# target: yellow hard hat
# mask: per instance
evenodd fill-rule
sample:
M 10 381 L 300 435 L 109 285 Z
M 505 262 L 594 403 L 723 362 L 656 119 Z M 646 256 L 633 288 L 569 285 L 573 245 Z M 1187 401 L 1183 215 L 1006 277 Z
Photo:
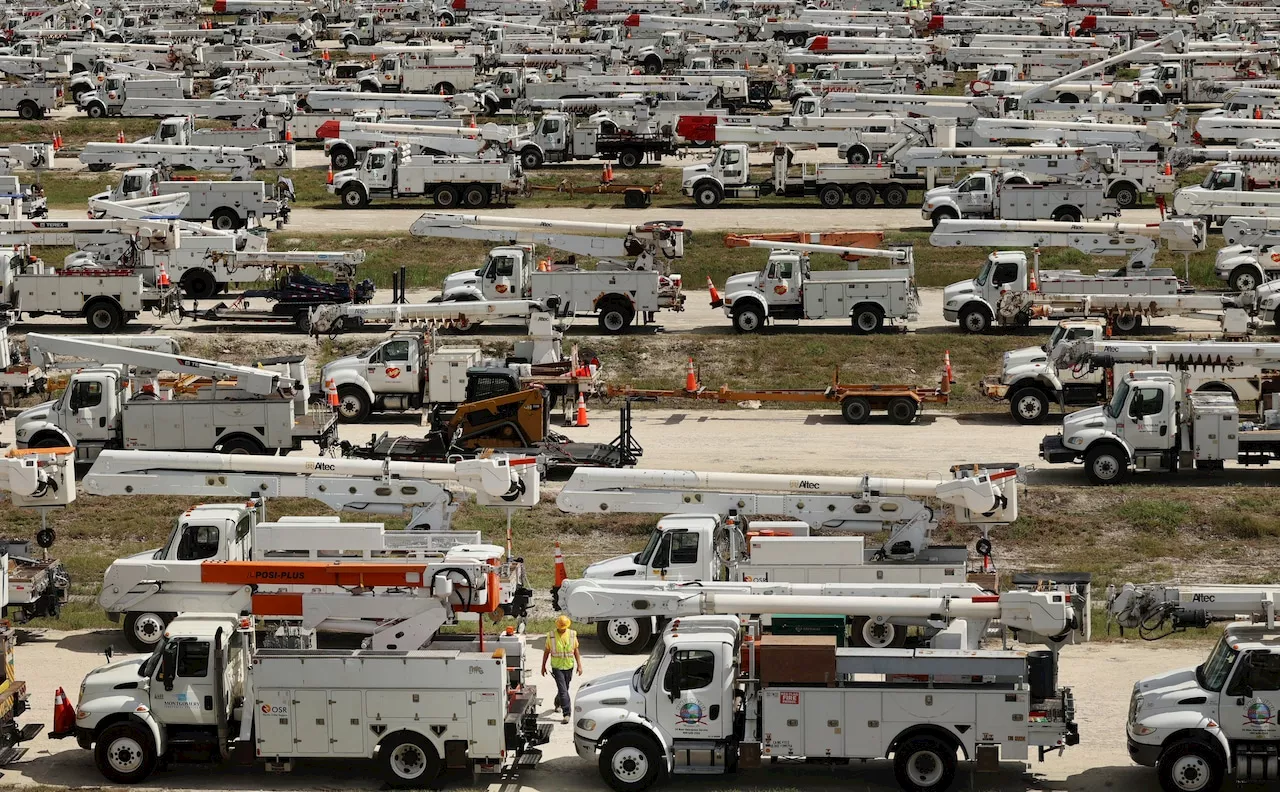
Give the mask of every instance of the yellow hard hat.
M 558 630 L 564 630 L 569 628 L 571 621 L 569 617 L 565 615 L 559 615 L 556 620 L 556 626 Z

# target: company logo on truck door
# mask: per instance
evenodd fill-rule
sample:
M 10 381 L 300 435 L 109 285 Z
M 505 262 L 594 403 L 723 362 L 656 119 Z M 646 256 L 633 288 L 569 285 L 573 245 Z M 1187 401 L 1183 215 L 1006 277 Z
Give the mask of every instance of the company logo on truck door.
M 1274 709 L 1269 703 L 1261 699 L 1256 699 L 1249 704 L 1244 713 L 1245 719 L 1243 725 L 1253 730 L 1267 730 L 1276 726 Z
M 385 371 L 387 377 L 394 379 L 400 377 L 401 369 L 397 367 L 388 367 Z
M 688 701 L 681 706 L 677 713 L 677 719 L 680 724 L 685 726 L 700 725 L 705 724 L 703 707 L 696 701 Z

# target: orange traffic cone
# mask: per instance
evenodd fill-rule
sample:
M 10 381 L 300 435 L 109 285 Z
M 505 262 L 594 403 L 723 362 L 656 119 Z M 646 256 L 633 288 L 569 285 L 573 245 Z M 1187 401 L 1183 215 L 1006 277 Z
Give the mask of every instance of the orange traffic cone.
M 55 693 L 53 720 L 53 727 L 48 736 L 58 738 L 74 735 L 76 719 L 75 708 L 68 700 L 62 687 L 58 687 Z
M 166 267 L 162 263 L 160 270 L 158 281 L 158 285 L 161 287 L 168 287 L 172 284 L 168 275 Z
M 330 407 L 336 408 L 339 403 L 338 393 L 333 379 L 329 378 L 325 383 L 325 388 L 327 395 L 327 402 Z
M 605 167 L 606 171 L 606 181 L 611 183 L 614 179 L 614 175 L 612 163 L 606 163 Z
M 1035 271 L 1033 270 L 1029 272 L 1029 279 L 1028 290 L 1032 292 L 1038 292 L 1038 284 Z
M 1172 169 L 1171 162 L 1167 161 L 1165 164 L 1164 175 L 1168 176 L 1172 176 Z
M 686 392 L 693 393 L 699 391 L 699 384 L 692 357 L 690 357 L 687 364 L 685 388 Z
M 567 573 L 563 553 L 559 542 L 556 542 L 554 554 L 554 586 L 558 588 L 567 580 Z
M 286 129 L 285 134 L 285 142 L 290 143 L 294 142 L 293 134 L 291 129 Z
M 883 168 L 883 159 L 882 155 L 877 155 L 877 159 L 876 166 L 878 168 Z
M 604 164 L 602 167 L 601 178 L 602 184 L 606 184 L 609 182 L 608 169 L 608 165 Z
M 326 62 L 330 61 L 331 58 L 329 50 L 325 49 L 322 53 L 322 60 Z
M 589 427 L 588 414 L 583 394 L 579 392 L 577 404 L 575 427 Z
M 718 308 L 722 306 L 723 302 L 714 283 L 709 275 L 707 277 L 707 283 L 710 295 L 710 303 L 712 308 Z
M 944 366 L 947 383 L 955 383 L 949 352 L 949 350 L 944 350 Z
M 122 144 L 126 142 L 123 130 L 119 129 L 116 142 Z
M 333 171 L 331 166 L 328 170 L 326 182 L 327 185 L 334 185 L 334 176 Z

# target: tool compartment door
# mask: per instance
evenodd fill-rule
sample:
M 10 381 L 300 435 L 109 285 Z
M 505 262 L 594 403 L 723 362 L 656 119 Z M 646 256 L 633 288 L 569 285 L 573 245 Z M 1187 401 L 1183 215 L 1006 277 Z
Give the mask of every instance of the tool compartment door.
M 325 690 L 295 690 L 292 698 L 296 753 L 311 756 L 330 754 L 329 693 Z
M 1026 759 L 1028 755 L 1028 725 L 1027 692 L 991 691 L 977 695 L 977 714 L 975 742 L 999 745 L 1002 759 L 1009 760 Z
M 971 752 L 974 739 L 972 726 L 976 718 L 976 707 L 975 694 L 971 692 L 938 690 L 902 690 L 883 697 L 882 702 L 883 721 L 887 738 L 891 739 L 908 727 L 922 723 L 931 723 L 941 726 L 956 734 Z M 963 732 L 955 728 L 957 726 L 965 727 Z
M 807 691 L 803 692 L 804 734 L 804 747 L 803 754 L 808 757 L 838 757 L 844 755 L 844 724 L 845 710 L 843 698 L 838 691 L 825 689 Z
M 255 707 L 255 715 L 257 739 L 257 755 L 264 757 L 285 756 L 293 755 L 294 749 L 293 713 L 291 692 L 287 690 L 273 689 L 271 690 L 260 690 Z
M 842 316 L 847 315 L 852 308 L 852 304 L 847 298 L 846 294 L 847 288 L 845 283 L 826 283 L 816 280 L 812 280 L 804 286 L 803 297 L 804 313 L 807 318 L 815 319 Z
M 843 728 L 844 756 L 855 758 L 884 757 L 883 732 L 881 727 L 882 693 L 878 691 L 862 690 L 846 690 L 843 697 L 844 715 Z
M 763 729 L 764 741 L 761 752 L 767 756 L 803 756 L 805 729 L 803 694 L 800 690 L 769 688 L 764 691 L 763 698 Z
M 470 695 L 471 721 L 472 730 L 470 750 L 472 757 L 500 757 L 504 750 L 505 706 L 505 697 L 496 691 L 475 690 Z

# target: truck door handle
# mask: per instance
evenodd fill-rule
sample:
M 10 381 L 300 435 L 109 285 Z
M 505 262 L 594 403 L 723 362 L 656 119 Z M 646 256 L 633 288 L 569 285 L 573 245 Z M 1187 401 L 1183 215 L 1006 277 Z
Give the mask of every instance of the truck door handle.
M 714 704 L 709 706 L 709 718 L 713 721 L 717 720 L 720 713 L 720 704 Z
M 207 711 L 212 711 L 213 707 L 213 699 L 212 695 L 205 695 L 203 701 L 204 709 Z
M 1159 434 L 1163 437 L 1167 435 L 1168 429 L 1168 425 L 1161 425 Z
M 106 418 L 105 417 L 101 417 L 98 419 L 98 423 L 99 427 L 105 427 L 106 422 Z

